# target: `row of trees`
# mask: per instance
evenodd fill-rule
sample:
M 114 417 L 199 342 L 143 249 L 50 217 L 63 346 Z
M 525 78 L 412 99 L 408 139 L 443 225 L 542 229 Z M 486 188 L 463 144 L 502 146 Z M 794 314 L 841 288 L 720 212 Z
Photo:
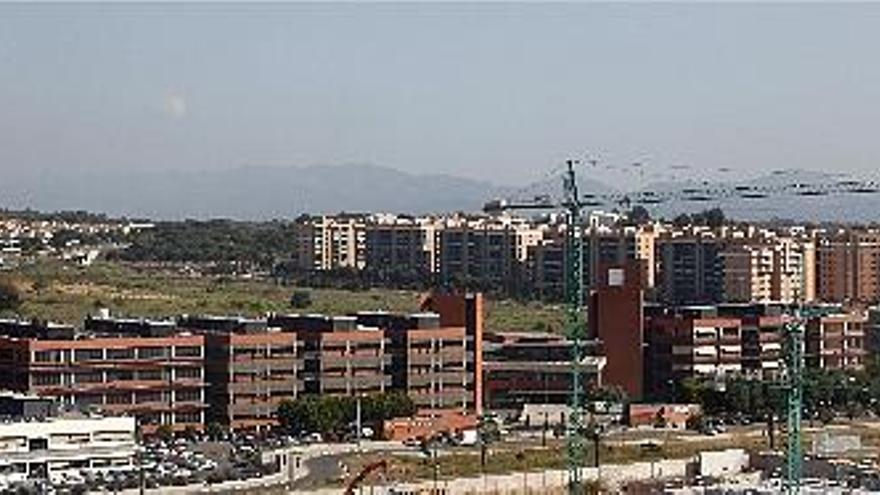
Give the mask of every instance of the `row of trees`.
M 356 420 L 356 411 L 358 398 L 348 396 L 306 395 L 291 401 L 285 401 L 279 405 L 278 418 L 282 427 L 292 434 L 297 434 L 318 432 L 326 436 L 344 436 Z M 412 401 L 405 393 L 397 392 L 380 394 L 372 394 L 361 397 L 361 421 L 363 425 L 379 428 L 384 420 L 414 415 L 416 409 Z
M 190 262 L 211 263 L 246 263 L 269 270 L 280 260 L 289 259 L 293 253 L 295 240 L 293 225 L 287 222 L 242 222 L 227 220 L 200 221 L 188 220 L 181 222 L 159 222 L 153 229 L 145 230 L 133 236 L 130 246 L 118 254 L 120 259 L 128 261 Z
M 876 361 L 869 364 L 865 370 L 853 372 L 807 368 L 803 376 L 803 394 L 804 412 L 809 417 L 827 421 L 839 414 L 854 417 L 869 411 L 880 415 L 880 366 Z M 771 412 L 781 416 L 784 409 L 785 391 L 779 383 L 751 379 L 744 377 L 731 377 L 722 384 L 692 379 L 683 380 L 676 389 L 676 400 L 683 402 L 699 403 L 708 415 L 729 415 L 758 420 L 764 418 Z

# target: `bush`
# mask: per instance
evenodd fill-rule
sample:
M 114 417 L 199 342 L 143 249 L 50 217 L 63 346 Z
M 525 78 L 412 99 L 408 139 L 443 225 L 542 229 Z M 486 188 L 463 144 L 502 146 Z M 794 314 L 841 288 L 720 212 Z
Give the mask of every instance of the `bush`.
M 0 279 L 0 311 L 17 311 L 23 302 L 21 292 L 17 285 L 12 281 L 8 279 Z
M 307 291 L 295 291 L 290 298 L 290 306 L 295 309 L 304 309 L 310 307 L 312 302 L 311 299 L 311 293 Z

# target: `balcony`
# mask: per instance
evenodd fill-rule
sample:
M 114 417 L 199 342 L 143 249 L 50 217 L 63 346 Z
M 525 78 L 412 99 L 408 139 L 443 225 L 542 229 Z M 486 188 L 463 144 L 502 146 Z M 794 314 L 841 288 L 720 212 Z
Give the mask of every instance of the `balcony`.
M 234 416 L 268 417 L 274 416 L 277 407 L 269 403 L 259 402 L 257 403 L 236 403 L 228 405 L 229 412 Z
M 302 362 L 293 358 L 286 358 L 282 359 L 267 359 L 252 361 L 236 361 L 230 364 L 234 373 L 246 373 L 263 372 L 267 370 L 289 371 L 292 372 L 302 368 Z
M 389 387 L 391 384 L 391 377 L 383 374 L 376 374 L 374 375 L 352 377 L 328 377 L 324 376 L 320 378 L 321 388 L 325 391 L 341 391 L 378 389 L 382 387 Z
M 417 386 L 434 383 L 455 384 L 461 384 L 464 380 L 466 375 L 464 371 L 441 371 L 432 373 L 412 374 L 408 375 L 407 380 L 410 385 Z

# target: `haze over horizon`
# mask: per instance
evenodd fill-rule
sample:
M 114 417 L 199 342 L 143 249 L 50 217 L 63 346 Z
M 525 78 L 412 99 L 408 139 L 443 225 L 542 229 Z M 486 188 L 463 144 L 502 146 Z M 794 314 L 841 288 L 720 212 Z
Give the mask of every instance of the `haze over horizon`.
M 248 166 L 301 166 L 369 162 L 417 174 L 443 173 L 508 185 L 529 183 L 566 157 L 593 154 L 610 164 L 645 163 L 646 180 L 660 181 L 679 176 L 719 175 L 718 170 L 756 175 L 770 169 L 842 170 L 864 175 L 873 172 L 880 145 L 873 132 L 880 94 L 880 66 L 873 62 L 875 46 L 880 46 L 880 5 L 436 4 L 61 4 L 0 4 L 0 173 L 9 178 L 14 170 L 219 171 Z M 605 182 L 625 181 L 627 175 L 605 170 Z

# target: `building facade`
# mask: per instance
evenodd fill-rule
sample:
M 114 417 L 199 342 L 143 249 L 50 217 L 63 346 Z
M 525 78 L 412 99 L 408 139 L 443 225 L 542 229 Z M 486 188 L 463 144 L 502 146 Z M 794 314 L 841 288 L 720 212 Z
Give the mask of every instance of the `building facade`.
M 37 338 L 0 337 L 0 372 L 8 377 L 7 387 L 13 390 L 55 399 L 64 407 L 82 410 L 99 410 L 114 414 L 137 416 L 146 433 L 152 432 L 160 425 L 168 425 L 178 431 L 203 428 L 205 416 L 204 340 L 202 336 L 181 334 L 167 337 L 109 337 L 97 336 L 67 340 Z

